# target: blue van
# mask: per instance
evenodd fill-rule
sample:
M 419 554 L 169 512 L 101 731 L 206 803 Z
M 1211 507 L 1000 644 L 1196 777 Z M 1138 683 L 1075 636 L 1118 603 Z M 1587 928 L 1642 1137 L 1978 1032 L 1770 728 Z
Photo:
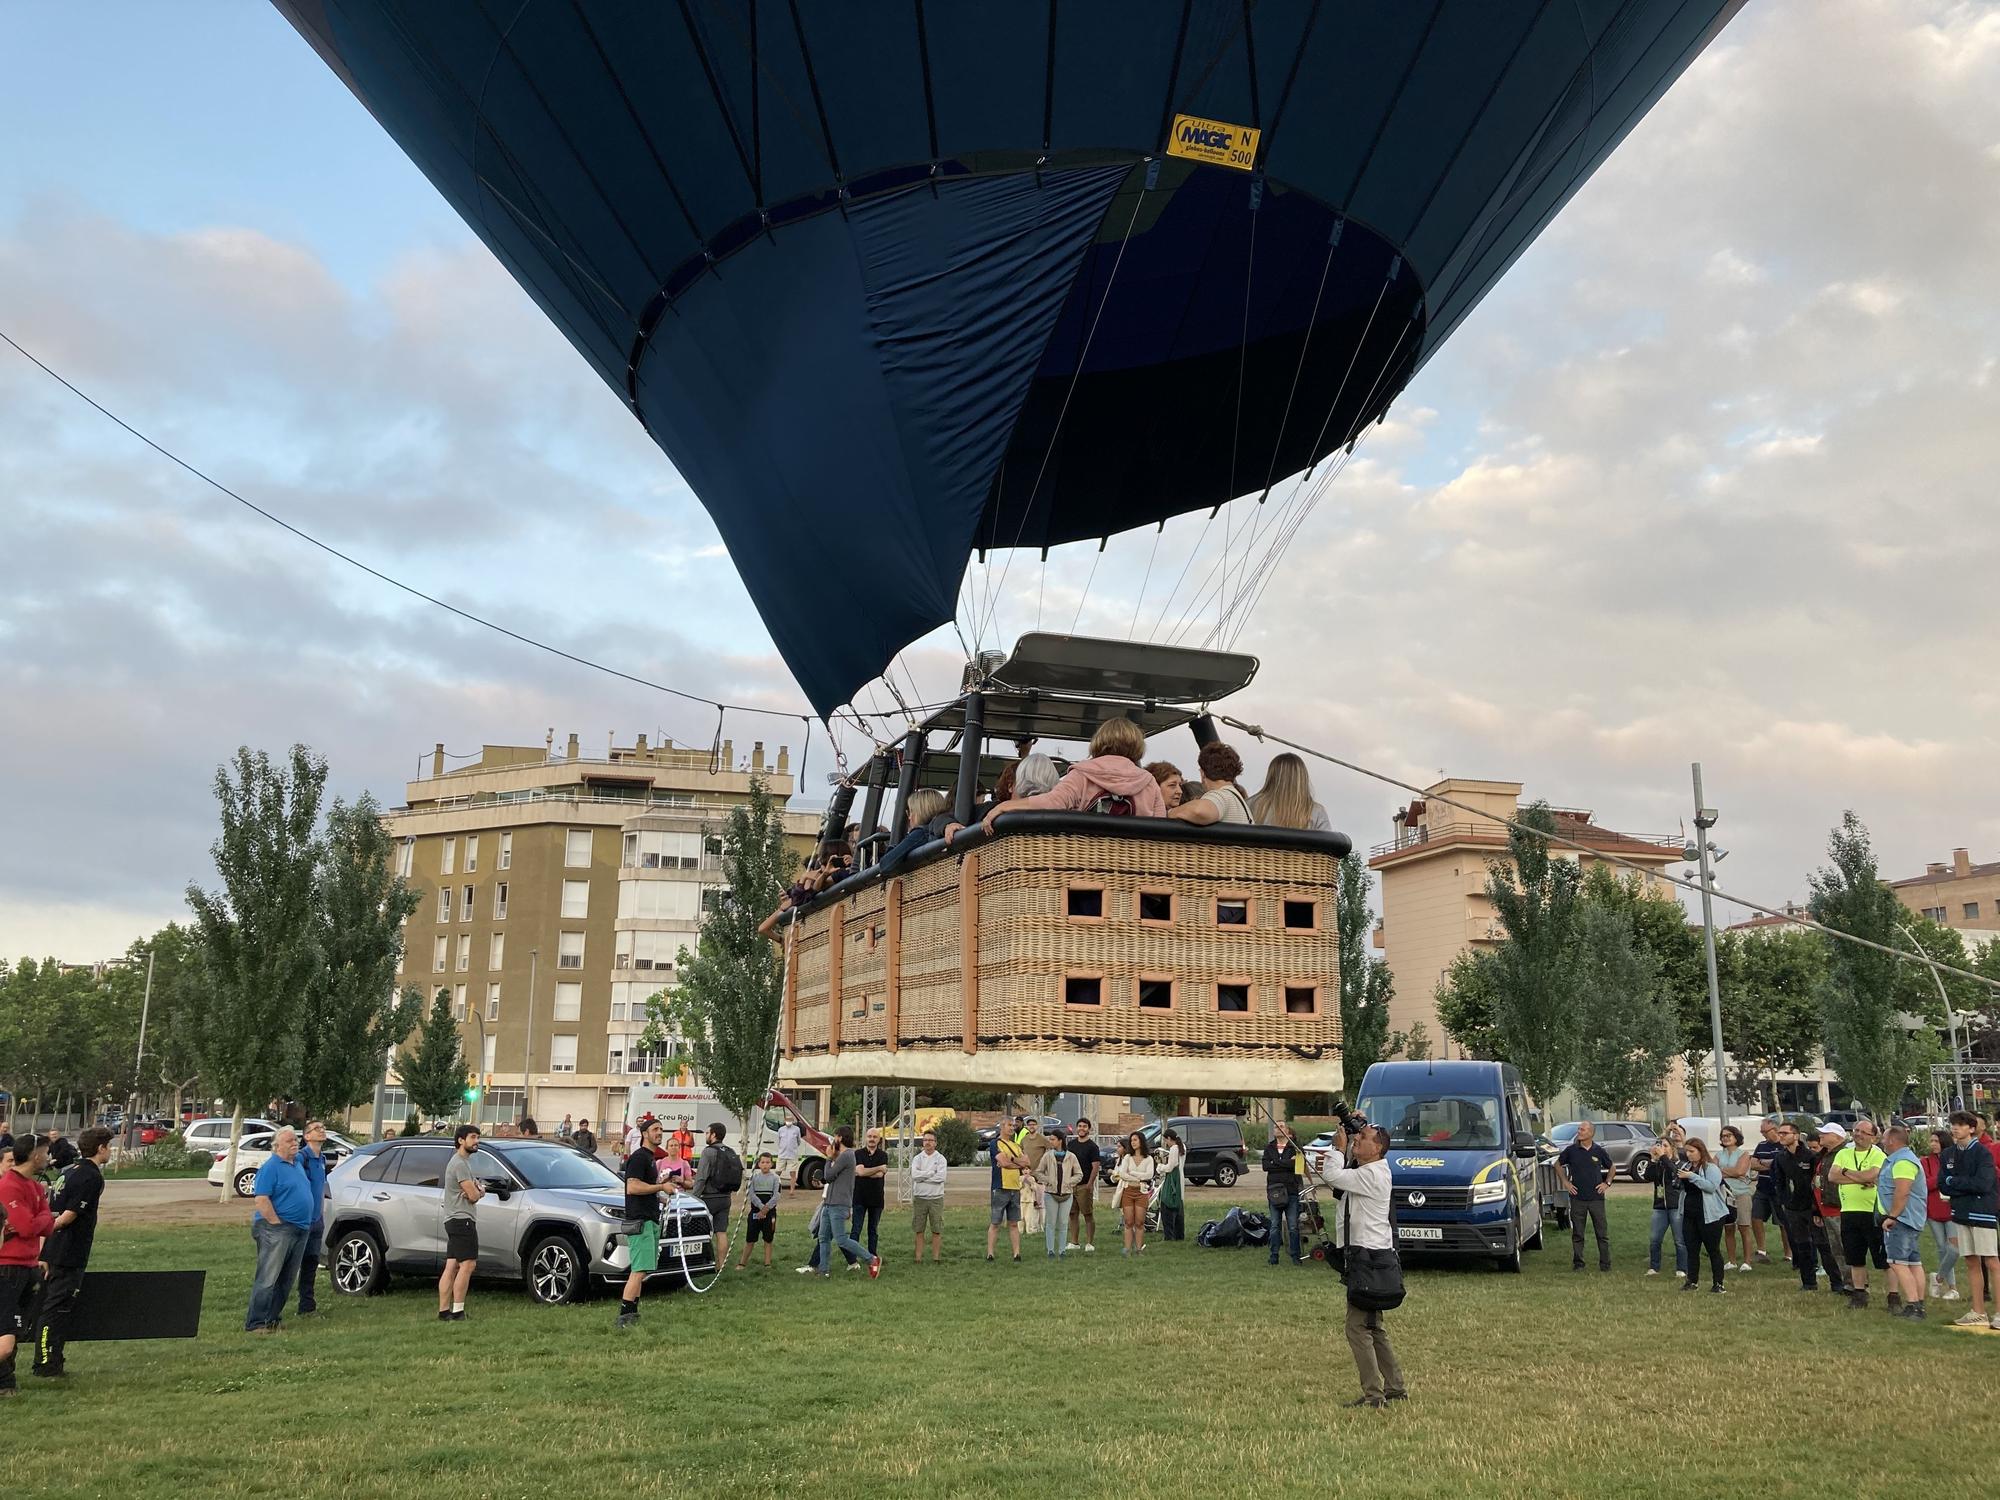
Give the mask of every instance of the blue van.
M 1517 1070 L 1510 1064 L 1487 1061 L 1392 1061 L 1373 1064 L 1364 1075 L 1356 1107 L 1369 1122 L 1387 1128 L 1398 1248 L 1405 1259 L 1426 1254 L 1491 1256 L 1502 1270 L 1519 1272 L 1522 1250 L 1542 1247 L 1543 1192 L 1533 1112 Z

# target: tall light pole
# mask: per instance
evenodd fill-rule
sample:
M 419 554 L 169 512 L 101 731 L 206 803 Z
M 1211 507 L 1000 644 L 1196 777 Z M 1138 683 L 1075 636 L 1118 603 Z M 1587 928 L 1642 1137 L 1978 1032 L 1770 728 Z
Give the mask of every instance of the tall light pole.
M 1719 982 L 1712 907 L 1712 875 L 1708 834 L 1718 821 L 1719 813 L 1704 803 L 1701 764 L 1693 763 L 1692 772 L 1702 904 L 1704 941 L 1710 1008 L 1718 1122 L 1728 1122 L 1728 1098 L 1725 1078 L 1723 1034 L 1720 1011 Z
M 1964 1107 L 1963 1055 L 1960 1050 L 1957 1017 L 1935 965 L 1927 962 L 1926 966 L 1936 986 L 1946 1014 L 1952 1051 L 1953 1073 L 1956 1086 L 1956 1097 L 1960 1107 Z M 1898 928 L 1909 940 L 1916 951 L 1926 959 L 1931 957 L 1910 928 L 1906 924 L 1898 923 Z
M 156 951 L 149 947 L 146 979 L 142 999 L 142 1011 L 138 1034 L 133 1087 L 125 1110 L 126 1150 L 136 1142 L 136 1105 L 141 1086 L 144 1045 L 156 957 Z

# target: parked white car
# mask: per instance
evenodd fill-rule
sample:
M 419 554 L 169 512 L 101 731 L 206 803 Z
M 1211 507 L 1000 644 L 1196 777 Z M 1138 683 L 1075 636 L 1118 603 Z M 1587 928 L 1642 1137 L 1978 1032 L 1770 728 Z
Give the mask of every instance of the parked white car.
M 182 1134 L 188 1149 L 211 1152 L 225 1149 L 229 1142 L 232 1120 L 226 1117 L 202 1117 L 189 1122 Z M 275 1123 L 263 1118 L 248 1118 L 243 1122 L 240 1139 L 260 1134 L 268 1135 L 276 1129 Z
M 273 1127 L 267 1126 L 255 1134 L 247 1131 L 237 1150 L 234 1192 L 237 1197 L 250 1197 L 257 1169 L 272 1155 Z M 355 1142 L 329 1130 L 325 1151 L 329 1168 L 355 1149 Z M 228 1155 L 226 1141 L 213 1150 L 214 1159 L 207 1178 L 208 1184 L 219 1187 L 223 1184 Z

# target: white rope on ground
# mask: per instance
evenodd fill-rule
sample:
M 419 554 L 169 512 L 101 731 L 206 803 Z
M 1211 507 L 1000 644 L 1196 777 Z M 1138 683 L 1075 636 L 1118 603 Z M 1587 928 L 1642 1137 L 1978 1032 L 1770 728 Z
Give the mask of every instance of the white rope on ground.
M 1415 785 L 1324 751 L 1267 731 L 1263 726 L 1225 715 L 1217 715 L 1219 722 L 1247 733 L 1259 741 L 1277 744 L 1356 774 L 1499 824 L 1507 829 L 1590 854 L 1595 859 L 1699 893 L 1703 890 L 1699 882 L 1671 875 L 1561 833 L 1530 828 L 1518 821 Z M 1811 919 L 1709 886 L 1710 896 L 1782 921 L 1929 968 L 1934 972 L 1967 979 L 2000 993 L 2000 980 L 1837 929 Z

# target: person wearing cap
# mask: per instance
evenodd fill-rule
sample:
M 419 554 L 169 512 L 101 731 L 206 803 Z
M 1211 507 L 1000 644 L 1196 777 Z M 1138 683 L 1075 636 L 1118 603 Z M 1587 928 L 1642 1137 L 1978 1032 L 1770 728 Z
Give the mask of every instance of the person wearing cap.
M 1922 1164 L 1910 1147 L 1910 1129 L 1897 1122 L 1884 1131 L 1885 1161 L 1876 1180 L 1877 1206 L 1890 1283 L 1903 1305 L 1891 1313 L 1912 1320 L 1924 1320 L 1924 1276 L 1920 1247 L 1926 1216 L 1926 1187 Z
M 1841 1208 L 1838 1188 L 1829 1180 L 1833 1157 L 1846 1143 L 1846 1130 L 1837 1122 L 1825 1122 L 1809 1136 L 1816 1153 L 1814 1173 L 1816 1206 L 1824 1241 L 1817 1246 L 1829 1269 L 1829 1276 L 1841 1294 L 1851 1296 L 1853 1286 L 1844 1254 L 1841 1227 Z
M 1837 1187 L 1840 1201 L 1842 1254 L 1849 1268 L 1850 1306 L 1858 1311 L 1868 1306 L 1868 1262 L 1872 1258 L 1877 1268 L 1888 1270 L 1877 1215 L 1876 1181 L 1887 1158 L 1876 1143 L 1876 1126 L 1865 1116 L 1856 1120 L 1852 1139 L 1834 1153 L 1827 1180 Z M 1888 1297 L 1891 1312 L 1901 1303 L 1897 1291 L 1891 1290 Z

